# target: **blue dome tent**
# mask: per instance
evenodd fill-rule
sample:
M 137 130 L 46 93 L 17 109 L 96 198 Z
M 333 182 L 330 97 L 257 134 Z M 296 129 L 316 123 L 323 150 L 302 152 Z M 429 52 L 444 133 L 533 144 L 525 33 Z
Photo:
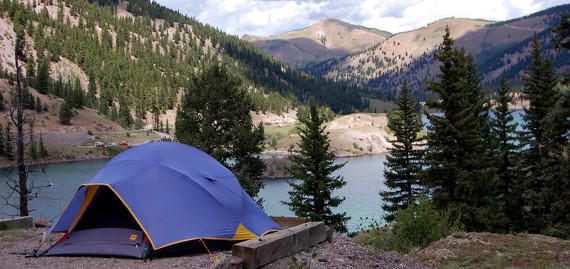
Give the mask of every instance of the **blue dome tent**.
M 191 146 L 170 142 L 155 142 L 134 147 L 118 155 L 107 163 L 88 183 L 81 185 L 68 206 L 60 218 L 45 235 L 44 240 L 52 231 L 65 233 L 59 241 L 46 251 L 42 255 L 93 255 L 144 258 L 150 255 L 187 251 L 192 248 L 203 247 L 202 243 L 212 246 L 226 246 L 241 241 L 255 238 L 280 229 L 278 225 L 259 208 L 252 198 L 248 196 L 232 173 L 209 155 Z

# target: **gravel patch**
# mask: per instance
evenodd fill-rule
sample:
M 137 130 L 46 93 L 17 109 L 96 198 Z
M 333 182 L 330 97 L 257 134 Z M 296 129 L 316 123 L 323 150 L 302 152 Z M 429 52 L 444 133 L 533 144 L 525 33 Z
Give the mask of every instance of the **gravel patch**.
M 405 268 L 431 268 L 401 256 L 385 252 L 377 252 L 372 247 L 360 245 L 356 239 L 347 236 L 343 234 L 335 233 L 333 239 L 332 243 L 325 242 L 308 251 L 304 251 L 300 252 L 295 255 L 298 263 L 305 261 L 310 264 L 310 268 L 322 269 L 341 268 L 384 268 L 388 269 Z M 269 269 L 288 268 L 292 262 L 292 257 L 286 257 L 264 267 Z
M 41 239 L 41 234 L 46 229 L 21 229 L 19 230 L 0 231 L 0 258 L 2 262 L 0 268 L 138 268 L 209 268 L 212 264 L 207 254 L 199 254 L 155 259 L 146 261 L 133 259 L 90 257 L 54 257 L 26 258 L 23 253 L 37 247 Z M 300 263 L 304 260 L 310 261 L 310 268 L 410 268 L 430 268 L 409 259 L 394 254 L 382 252 L 375 252 L 372 248 L 358 244 L 357 240 L 335 232 L 333 243 L 325 242 L 315 247 L 308 253 L 304 251 L 294 255 Z M 222 252 L 214 252 L 213 255 L 220 260 L 217 264 L 226 269 L 232 254 L 230 250 Z M 264 267 L 268 269 L 279 268 L 289 268 L 292 257 L 286 257 Z

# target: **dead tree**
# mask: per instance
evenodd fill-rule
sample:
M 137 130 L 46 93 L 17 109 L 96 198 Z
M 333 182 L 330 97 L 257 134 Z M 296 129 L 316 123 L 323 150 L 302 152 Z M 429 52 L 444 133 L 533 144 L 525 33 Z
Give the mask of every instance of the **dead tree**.
M 22 31 L 16 34 L 15 55 L 16 79 L 16 96 L 15 109 L 11 107 L 11 119 L 17 129 L 17 155 L 18 181 L 19 207 L 20 216 L 28 216 L 29 213 L 28 208 L 28 196 L 29 192 L 27 184 L 27 177 L 26 168 L 24 160 L 24 124 L 22 100 L 21 71 L 21 67 L 19 63 L 19 59 L 23 59 L 25 57 L 24 50 L 24 41 Z M 14 118 L 14 112 L 16 112 L 16 116 Z

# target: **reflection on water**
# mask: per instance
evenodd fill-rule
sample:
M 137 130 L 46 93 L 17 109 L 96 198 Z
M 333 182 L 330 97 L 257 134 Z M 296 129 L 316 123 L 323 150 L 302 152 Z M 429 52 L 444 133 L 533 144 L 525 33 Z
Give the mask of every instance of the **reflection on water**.
M 347 162 L 345 166 L 335 174 L 344 176 L 347 185 L 334 193 L 347 198 L 335 212 L 346 212 L 352 219 L 348 222 L 350 231 L 356 230 L 361 218 L 367 217 L 381 221 L 381 201 L 378 193 L 384 188 L 382 182 L 382 175 L 384 155 L 372 155 L 366 156 L 337 159 L 337 163 Z M 45 173 L 31 173 L 30 180 L 37 188 L 32 195 L 38 197 L 30 202 L 29 208 L 34 210 L 30 213 L 33 217 L 42 217 L 54 222 L 65 208 L 80 184 L 87 182 L 99 169 L 103 167 L 107 160 L 92 160 L 78 162 L 53 164 L 42 167 L 35 167 L 37 171 L 45 167 Z M 295 215 L 281 202 L 289 200 L 288 192 L 290 188 L 286 180 L 265 180 L 265 187 L 260 194 L 264 199 L 264 209 L 269 215 L 284 216 L 291 216 Z M 6 197 L 9 193 L 9 189 L 6 183 L 9 180 L 17 180 L 16 169 L 0 171 L 0 194 Z M 18 211 L 3 204 L 0 208 L 0 218 L 5 218 L 11 215 L 16 215 Z M 17 196 L 12 202 L 17 203 Z

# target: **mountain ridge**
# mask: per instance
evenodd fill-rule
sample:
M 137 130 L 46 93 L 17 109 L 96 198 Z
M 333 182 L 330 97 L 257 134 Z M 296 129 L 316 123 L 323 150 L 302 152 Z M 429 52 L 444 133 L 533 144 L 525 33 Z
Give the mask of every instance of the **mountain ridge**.
M 537 32 L 545 52 L 553 61 L 558 72 L 563 72 L 570 68 L 568 52 L 555 50 L 551 41 L 552 37 L 550 30 L 558 24 L 560 14 L 570 12 L 570 5 L 561 5 L 526 16 L 502 22 L 496 22 L 479 19 L 450 18 L 442 19 L 415 30 L 396 34 L 368 49 L 358 53 L 340 58 L 310 64 L 301 70 L 317 75 L 321 75 L 332 79 L 354 82 L 378 90 L 396 93 L 401 85 L 402 81 L 407 80 L 410 87 L 415 90 L 416 95 L 422 96 L 421 89 L 425 88 L 425 81 L 434 79 L 439 70 L 438 65 L 433 56 L 439 45 L 446 25 L 450 25 L 452 37 L 456 40 L 455 47 L 462 47 L 474 56 L 480 70 L 484 84 L 491 85 L 495 84 L 502 73 L 506 73 L 508 81 L 517 84 L 522 80 L 523 74 L 528 62 L 530 43 L 533 33 Z
M 367 48 L 376 43 L 383 40 L 392 35 L 391 33 L 373 28 L 368 28 L 363 26 L 355 25 L 337 19 L 329 18 L 323 18 L 310 26 L 267 37 L 259 37 L 247 35 L 242 36 L 242 40 L 248 41 L 278 59 L 294 67 L 303 67 L 307 62 L 319 61 L 348 55 Z

